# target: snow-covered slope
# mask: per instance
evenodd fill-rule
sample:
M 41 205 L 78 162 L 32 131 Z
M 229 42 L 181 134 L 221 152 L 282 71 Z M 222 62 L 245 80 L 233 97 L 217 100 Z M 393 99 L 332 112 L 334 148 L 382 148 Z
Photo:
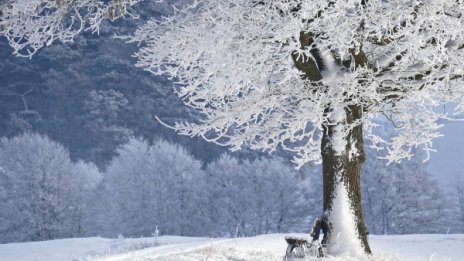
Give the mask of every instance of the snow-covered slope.
M 28 243 L 5 244 L 0 246 L 0 261 L 64 261 L 71 260 L 106 261 L 130 261 L 141 260 L 148 261 L 152 260 L 161 261 L 194 261 L 198 260 L 219 261 L 244 261 L 248 260 L 259 261 L 281 261 L 284 254 L 286 245 L 283 234 L 272 234 L 248 238 L 228 239 L 193 238 L 186 237 L 164 236 L 156 240 L 152 238 L 128 239 L 113 239 L 95 238 L 67 239 Z M 370 236 L 371 249 L 377 254 L 370 261 L 380 260 L 385 261 L 407 260 L 416 261 L 459 261 L 464 260 L 464 235 L 408 235 L 404 236 Z M 342 257 L 323 259 L 328 261 L 355 260 Z M 296 236 L 304 237 L 308 235 L 301 234 Z
M 156 248 L 151 248 L 158 251 L 166 246 L 174 246 L 180 244 L 192 244 L 209 242 L 210 238 L 200 238 L 169 236 L 162 236 L 157 240 L 154 238 L 143 238 L 109 239 L 97 237 L 89 238 L 79 238 L 55 240 L 36 242 L 0 244 L 0 261 L 63 261 L 95 258 L 99 256 L 109 256 L 121 253 L 125 253 L 141 249 L 146 249 L 150 247 L 157 246 Z

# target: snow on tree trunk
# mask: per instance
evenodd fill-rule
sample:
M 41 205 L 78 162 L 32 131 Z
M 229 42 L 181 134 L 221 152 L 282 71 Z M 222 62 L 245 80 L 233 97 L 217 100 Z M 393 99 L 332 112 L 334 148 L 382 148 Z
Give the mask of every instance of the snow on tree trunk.
M 332 113 L 331 119 L 339 124 L 333 125 L 330 122 L 323 127 L 323 138 L 321 146 L 323 162 L 323 175 L 324 199 L 323 206 L 324 210 L 328 215 L 328 219 L 330 227 L 330 232 L 328 236 L 328 253 L 332 255 L 338 255 L 346 253 L 352 256 L 356 256 L 371 252 L 367 239 L 367 231 L 364 220 L 361 203 L 361 193 L 360 180 L 361 166 L 365 159 L 363 144 L 363 138 L 362 125 L 359 125 L 350 130 L 347 135 L 342 135 L 344 126 L 343 123 L 349 124 L 361 118 L 363 109 L 359 106 L 350 106 L 344 110 L 342 109 L 327 113 Z

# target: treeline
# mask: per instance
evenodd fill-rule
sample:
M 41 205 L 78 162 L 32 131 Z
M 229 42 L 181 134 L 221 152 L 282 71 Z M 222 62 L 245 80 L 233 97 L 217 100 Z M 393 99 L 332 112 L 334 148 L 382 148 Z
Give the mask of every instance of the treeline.
M 118 148 L 115 156 L 105 170 L 100 172 L 92 163 L 72 162 L 66 148 L 43 135 L 27 133 L 17 137 L 0 139 L 0 243 L 98 235 L 112 237 L 119 236 L 151 236 L 157 226 L 162 234 L 200 236 L 246 236 L 274 232 L 305 231 L 312 218 L 320 212 L 314 198 L 310 195 L 309 178 L 278 160 L 268 159 L 257 159 L 253 161 L 241 161 L 225 154 L 216 161 L 203 168 L 202 162 L 194 158 L 181 146 L 162 140 L 147 141 L 139 138 L 132 138 Z M 314 187 L 313 192 L 319 194 L 319 187 Z
M 107 206 L 107 211 L 101 213 L 104 221 L 101 225 L 104 235 L 113 236 L 120 234 L 127 236 L 150 236 L 157 226 L 162 234 L 169 234 L 195 236 L 247 236 L 273 232 L 301 231 L 308 226 L 306 218 L 310 208 L 308 200 L 304 200 L 304 192 L 307 188 L 302 186 L 306 181 L 303 176 L 279 160 L 261 159 L 241 162 L 225 154 L 202 170 L 202 163 L 194 158 L 182 147 L 162 140 L 156 140 L 150 143 L 142 139 L 132 138 L 129 142 L 121 146 L 117 152 L 118 156 L 113 159 L 97 192 L 100 205 L 97 210 Z
M 27 133 L 20 136 L 0 139 L 0 230 L 0 243 L 42 240 L 70 237 L 97 236 L 115 237 L 120 235 L 136 237 L 152 235 L 157 227 L 161 234 L 222 237 L 249 236 L 266 233 L 293 232 L 309 232 L 312 220 L 321 213 L 322 182 L 319 167 L 309 166 L 298 171 L 278 159 L 260 158 L 253 160 L 240 160 L 227 154 L 206 165 L 196 159 L 182 146 L 159 139 L 151 141 L 133 137 L 117 149 L 116 153 L 105 169 L 99 170 L 91 163 L 71 160 L 65 147 L 43 135 Z M 463 212 L 460 208 L 459 191 L 453 192 L 454 198 L 444 194 L 420 161 L 414 160 L 400 164 L 386 166 L 385 162 L 368 157 L 363 175 L 363 202 L 368 227 L 372 234 L 432 233 L 463 232 Z

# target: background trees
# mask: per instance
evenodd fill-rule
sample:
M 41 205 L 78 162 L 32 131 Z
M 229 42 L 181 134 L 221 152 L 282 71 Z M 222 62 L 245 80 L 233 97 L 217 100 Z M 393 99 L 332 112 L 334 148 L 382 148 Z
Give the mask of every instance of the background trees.
M 450 202 L 450 212 L 451 220 L 450 225 L 452 230 L 462 232 L 464 231 L 464 178 L 457 176 L 451 191 L 448 191 L 448 194 Z
M 0 142 L 0 165 L 2 169 L 1 177 L 2 183 L 2 213 L 0 214 L 2 235 L 1 242 L 40 240 L 76 236 L 81 232 L 81 219 L 88 194 L 98 178 L 99 172 L 91 164 L 80 162 L 76 168 L 69 158 L 67 150 L 61 145 L 39 134 L 24 134 L 13 138 L 2 138 Z
M 463 178 L 459 178 L 457 183 L 456 184 L 456 191 L 458 200 L 457 201 L 459 205 L 459 212 L 460 216 L 461 224 L 464 225 L 464 182 Z
M 446 233 L 453 227 L 451 222 L 453 218 L 450 212 L 449 201 L 445 194 L 436 181 L 426 169 L 426 165 L 417 156 L 409 161 L 405 161 L 400 164 L 396 163 L 386 166 L 385 163 L 378 159 L 371 159 L 366 162 L 362 177 L 364 198 L 363 202 L 366 220 L 370 233 L 377 234 L 406 234 L 415 233 L 412 231 L 420 231 L 424 233 Z
M 250 236 L 266 233 L 309 232 L 312 221 L 322 212 L 319 203 L 322 198 L 320 169 L 316 166 L 307 166 L 297 171 L 278 158 L 240 159 L 225 153 L 210 164 L 204 164 L 195 158 L 182 146 L 159 139 L 150 142 L 142 138 L 132 137 L 118 148 L 106 169 L 101 172 L 93 164 L 82 161 L 72 162 L 63 146 L 42 135 L 27 133 L 17 137 L 0 139 L 0 218 L 1 242 L 42 240 L 66 237 L 89 236 L 151 236 L 157 225 L 161 234 L 223 237 Z M 380 160 L 372 158 L 365 163 L 363 184 L 367 224 L 371 234 L 440 233 L 461 231 L 460 223 L 455 221 L 460 214 L 457 198 L 445 195 L 425 169 L 426 165 L 417 159 L 387 166 Z
M 213 233 L 217 235 L 240 236 L 247 236 L 273 232 L 296 231 L 307 228 L 309 223 L 307 218 L 302 213 L 315 208 L 303 199 L 306 188 L 302 188 L 301 183 L 303 174 L 292 169 L 279 160 L 261 159 L 250 161 L 246 160 L 242 162 L 226 154 L 206 167 L 205 180 L 208 203 L 204 206 L 213 225 Z
M 122 234 L 130 236 L 150 236 L 154 230 L 158 225 L 162 234 L 193 235 L 197 232 L 195 227 L 198 220 L 193 214 L 197 209 L 198 195 L 201 191 L 197 189 L 195 180 L 199 179 L 201 163 L 195 159 L 180 146 L 157 139 L 152 145 L 142 139 L 131 138 L 128 143 L 121 146 L 117 151 L 118 155 L 111 161 L 103 181 L 108 188 L 107 203 L 113 202 L 114 207 L 110 215 L 117 218 L 111 229 L 113 234 Z
M 303 191 L 300 187 L 297 173 L 279 160 L 258 159 L 251 161 L 242 161 L 225 154 L 219 159 L 211 163 L 203 171 L 201 162 L 195 159 L 181 146 L 157 139 L 152 143 L 136 138 L 131 138 L 128 143 L 121 146 L 117 151 L 117 155 L 111 162 L 106 172 L 102 185 L 105 191 L 101 196 L 102 204 L 113 207 L 106 218 L 101 220 L 113 220 L 103 225 L 112 237 L 120 233 L 129 236 L 150 236 L 157 225 L 162 234 L 217 236 L 245 236 L 274 232 L 292 231 L 307 227 L 306 218 L 300 212 L 308 207 L 301 198 Z

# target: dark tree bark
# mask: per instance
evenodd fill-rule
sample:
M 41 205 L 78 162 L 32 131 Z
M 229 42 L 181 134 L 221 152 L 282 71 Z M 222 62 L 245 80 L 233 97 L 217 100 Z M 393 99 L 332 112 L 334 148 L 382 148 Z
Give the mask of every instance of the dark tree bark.
M 360 182 L 361 168 L 365 158 L 362 123 L 352 129 L 345 138 L 346 144 L 344 151 L 338 156 L 331 143 L 336 125 L 332 123 L 328 122 L 323 126 L 323 136 L 321 146 L 323 170 L 323 206 L 324 212 L 330 213 L 333 204 L 334 196 L 338 179 L 345 185 L 354 215 L 356 230 L 358 236 L 365 253 L 372 254 L 367 239 L 367 230 L 364 219 L 361 202 L 361 186 Z M 311 58 L 307 57 L 293 53 L 292 55 L 296 68 L 303 72 L 302 78 L 309 81 L 308 88 L 308 92 L 315 88 L 325 88 L 321 85 L 322 75 L 321 73 L 323 61 L 316 61 L 322 58 L 314 56 Z M 352 60 L 344 61 L 336 61 L 343 65 L 349 67 L 353 64 L 355 68 L 368 66 L 368 60 L 362 50 L 351 50 Z M 345 124 L 349 125 L 354 122 L 362 119 L 363 107 L 356 105 L 352 105 L 344 109 L 345 113 Z M 301 32 L 299 40 L 301 44 L 301 49 L 310 49 L 312 54 L 320 52 L 314 44 L 313 34 L 305 32 Z M 336 238 L 332 238 L 328 235 L 328 240 L 329 244 L 336 242 Z M 352 145 L 356 148 L 356 154 L 350 156 Z M 326 113 L 330 112 L 331 108 L 327 108 Z M 331 223 L 331 218 L 329 214 L 329 223 Z M 340 245 L 344 242 L 338 242 Z
M 362 125 L 355 126 L 344 139 L 346 140 L 346 145 L 341 154 L 336 152 L 332 145 L 332 141 L 335 125 L 328 124 L 323 127 L 323 137 L 321 145 L 321 149 L 323 162 L 323 206 L 324 212 L 331 213 L 337 185 L 340 179 L 342 184 L 346 187 L 352 210 L 354 213 L 354 219 L 356 227 L 356 231 L 364 251 L 369 254 L 371 253 L 367 238 L 367 229 L 365 224 L 361 202 L 361 185 L 360 178 L 362 165 L 365 160 Z M 345 110 L 346 118 L 346 125 L 362 118 L 362 106 L 351 106 Z M 329 244 L 334 241 L 329 232 L 328 239 Z M 352 147 L 356 148 L 356 154 L 353 153 Z M 329 224 L 331 222 L 329 213 Z M 338 243 L 343 244 L 343 242 Z

